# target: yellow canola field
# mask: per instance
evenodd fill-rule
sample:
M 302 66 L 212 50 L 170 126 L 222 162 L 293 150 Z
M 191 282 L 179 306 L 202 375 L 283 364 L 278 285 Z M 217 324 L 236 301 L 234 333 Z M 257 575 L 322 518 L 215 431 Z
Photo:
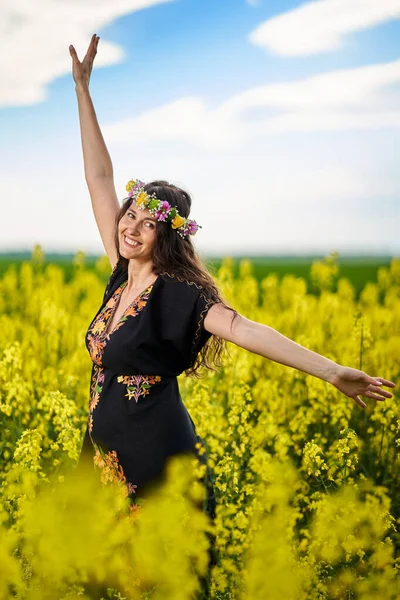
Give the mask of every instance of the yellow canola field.
M 311 276 L 320 294 L 308 295 L 305 280 L 287 274 L 281 281 L 272 273 L 258 284 L 249 261 L 241 261 L 239 279 L 233 278 L 233 262 L 226 258 L 215 278 L 226 300 L 247 318 L 269 325 L 299 343 L 335 361 L 396 382 L 393 398 L 380 403 L 365 397 L 366 410 L 323 381 L 231 345 L 219 372 L 203 371 L 202 379 L 179 377 L 182 397 L 206 446 L 217 498 L 217 513 L 214 525 L 198 507 L 204 491 L 198 480 L 203 473 L 201 465 L 185 457 L 177 457 L 168 464 L 168 480 L 157 495 L 130 507 L 119 484 L 102 485 L 92 465 L 83 478 L 75 471 L 87 418 L 91 362 L 84 343 L 84 335 L 101 301 L 110 264 L 104 256 L 92 271 L 85 269 L 81 254 L 76 257 L 73 280 L 66 282 L 61 267 L 44 264 L 38 247 L 31 261 L 23 264 L 19 273 L 11 266 L 0 280 L 0 599 L 85 599 L 184 600 L 206 598 L 222 600 L 323 600 L 327 599 L 396 600 L 400 597 L 400 467 L 400 421 L 398 391 L 400 368 L 400 259 L 393 259 L 390 268 L 380 268 L 377 284 L 367 283 L 357 302 L 350 281 L 340 278 L 336 294 L 330 291 L 339 265 L 330 259 L 313 264 Z M 217 535 L 217 564 L 207 572 L 209 533 Z

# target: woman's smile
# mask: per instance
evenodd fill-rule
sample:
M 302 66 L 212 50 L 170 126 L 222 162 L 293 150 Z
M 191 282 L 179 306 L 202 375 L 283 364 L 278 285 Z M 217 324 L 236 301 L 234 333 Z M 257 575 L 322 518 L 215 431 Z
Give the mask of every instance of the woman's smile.
M 134 240 L 131 238 L 129 238 L 125 235 L 123 235 L 123 239 L 125 244 L 130 247 L 133 248 L 139 247 L 142 244 L 136 240 Z

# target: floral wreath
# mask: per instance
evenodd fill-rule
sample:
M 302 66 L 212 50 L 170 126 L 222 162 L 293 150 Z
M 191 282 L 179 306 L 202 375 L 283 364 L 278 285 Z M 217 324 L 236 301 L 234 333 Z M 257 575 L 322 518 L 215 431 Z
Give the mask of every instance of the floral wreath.
M 166 201 L 159 200 L 155 194 L 148 194 L 144 189 L 145 183 L 139 180 L 131 180 L 127 183 L 126 188 L 129 197 L 135 200 L 138 208 L 143 209 L 148 209 L 151 214 L 159 221 L 170 223 L 172 227 L 183 239 L 191 235 L 195 235 L 198 230 L 201 226 L 195 221 L 181 216 L 176 207 L 173 207 Z

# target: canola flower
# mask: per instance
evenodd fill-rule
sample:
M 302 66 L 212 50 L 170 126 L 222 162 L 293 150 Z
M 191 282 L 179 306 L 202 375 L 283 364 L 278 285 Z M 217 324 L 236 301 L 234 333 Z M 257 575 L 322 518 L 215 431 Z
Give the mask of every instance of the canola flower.
M 214 525 L 201 510 L 203 465 L 177 457 L 169 467 L 167 480 L 154 496 L 129 505 L 119 479 L 102 472 L 100 457 L 80 481 L 74 470 L 87 419 L 90 363 L 82 338 L 99 302 L 110 270 L 106 257 L 100 258 L 94 270 L 85 269 L 85 254 L 78 253 L 73 262 L 73 277 L 67 281 L 61 268 L 46 263 L 39 245 L 18 272 L 12 265 L 0 279 L 0 423 L 1 427 L 0 482 L 0 599 L 109 598 L 196 600 L 202 595 L 202 580 L 209 578 L 209 598 L 246 600 L 271 599 L 321 600 L 335 598 L 396 600 L 400 595 L 399 570 L 400 424 L 397 395 L 381 404 L 370 400 L 365 412 L 325 382 L 230 345 L 223 368 L 217 373 L 203 371 L 203 380 L 179 377 L 182 396 L 201 436 L 205 440 L 217 498 L 217 512 Z M 377 284 L 367 282 L 358 299 L 350 282 L 341 278 L 337 255 L 313 264 L 311 275 L 316 294 L 308 294 L 306 281 L 289 274 L 280 279 L 272 273 L 257 283 L 249 261 L 241 261 L 238 280 L 233 277 L 233 260 L 225 259 L 215 278 L 227 300 L 249 318 L 268 324 L 295 340 L 340 363 L 398 380 L 400 369 L 400 259 L 393 259 L 390 268 L 379 269 Z M 207 569 L 209 534 L 216 534 L 217 561 L 209 575 Z

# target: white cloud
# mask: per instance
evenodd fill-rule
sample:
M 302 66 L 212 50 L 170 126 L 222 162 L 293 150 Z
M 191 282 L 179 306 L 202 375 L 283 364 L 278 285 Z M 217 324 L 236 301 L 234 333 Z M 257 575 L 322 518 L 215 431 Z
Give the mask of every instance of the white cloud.
M 228 145 L 237 142 L 237 132 L 239 124 L 225 118 L 224 114 L 217 110 L 208 110 L 205 101 L 198 97 L 187 96 L 147 111 L 135 118 L 126 119 L 103 126 L 103 132 L 109 141 L 131 144 L 139 144 L 148 143 L 155 140 L 171 140 L 184 141 L 190 144 L 224 148 Z
M 305 3 L 292 10 L 274 17 L 260 24 L 249 36 L 251 42 L 276 54 L 284 56 L 296 56 L 309 55 L 338 49 L 343 43 L 343 38 L 348 34 L 368 28 L 398 18 L 400 14 L 400 0 L 321 0 Z
M 84 1 L 74 0 L 19 0 L 3 0 L 0 4 L 0 107 L 13 106 L 27 106 L 43 101 L 46 97 L 46 85 L 56 78 L 71 72 L 71 59 L 68 48 L 71 42 L 77 50 L 78 56 L 82 61 L 92 34 L 123 15 L 157 4 L 173 1 L 169 0 L 101 0 Z M 101 39 L 101 52 L 96 58 L 96 67 L 102 67 L 120 62 L 126 57 L 121 47 Z
M 131 145 L 147 143 L 156 140 L 169 140 L 182 141 L 202 147 L 222 149 L 240 146 L 250 140 L 273 133 L 288 132 L 366 130 L 387 127 L 400 127 L 399 93 L 392 86 L 400 81 L 400 60 L 387 63 L 334 71 L 301 80 L 260 86 L 236 95 L 214 108 L 209 108 L 204 99 L 197 97 L 184 97 L 143 113 L 137 117 L 105 125 L 103 131 L 108 141 Z

